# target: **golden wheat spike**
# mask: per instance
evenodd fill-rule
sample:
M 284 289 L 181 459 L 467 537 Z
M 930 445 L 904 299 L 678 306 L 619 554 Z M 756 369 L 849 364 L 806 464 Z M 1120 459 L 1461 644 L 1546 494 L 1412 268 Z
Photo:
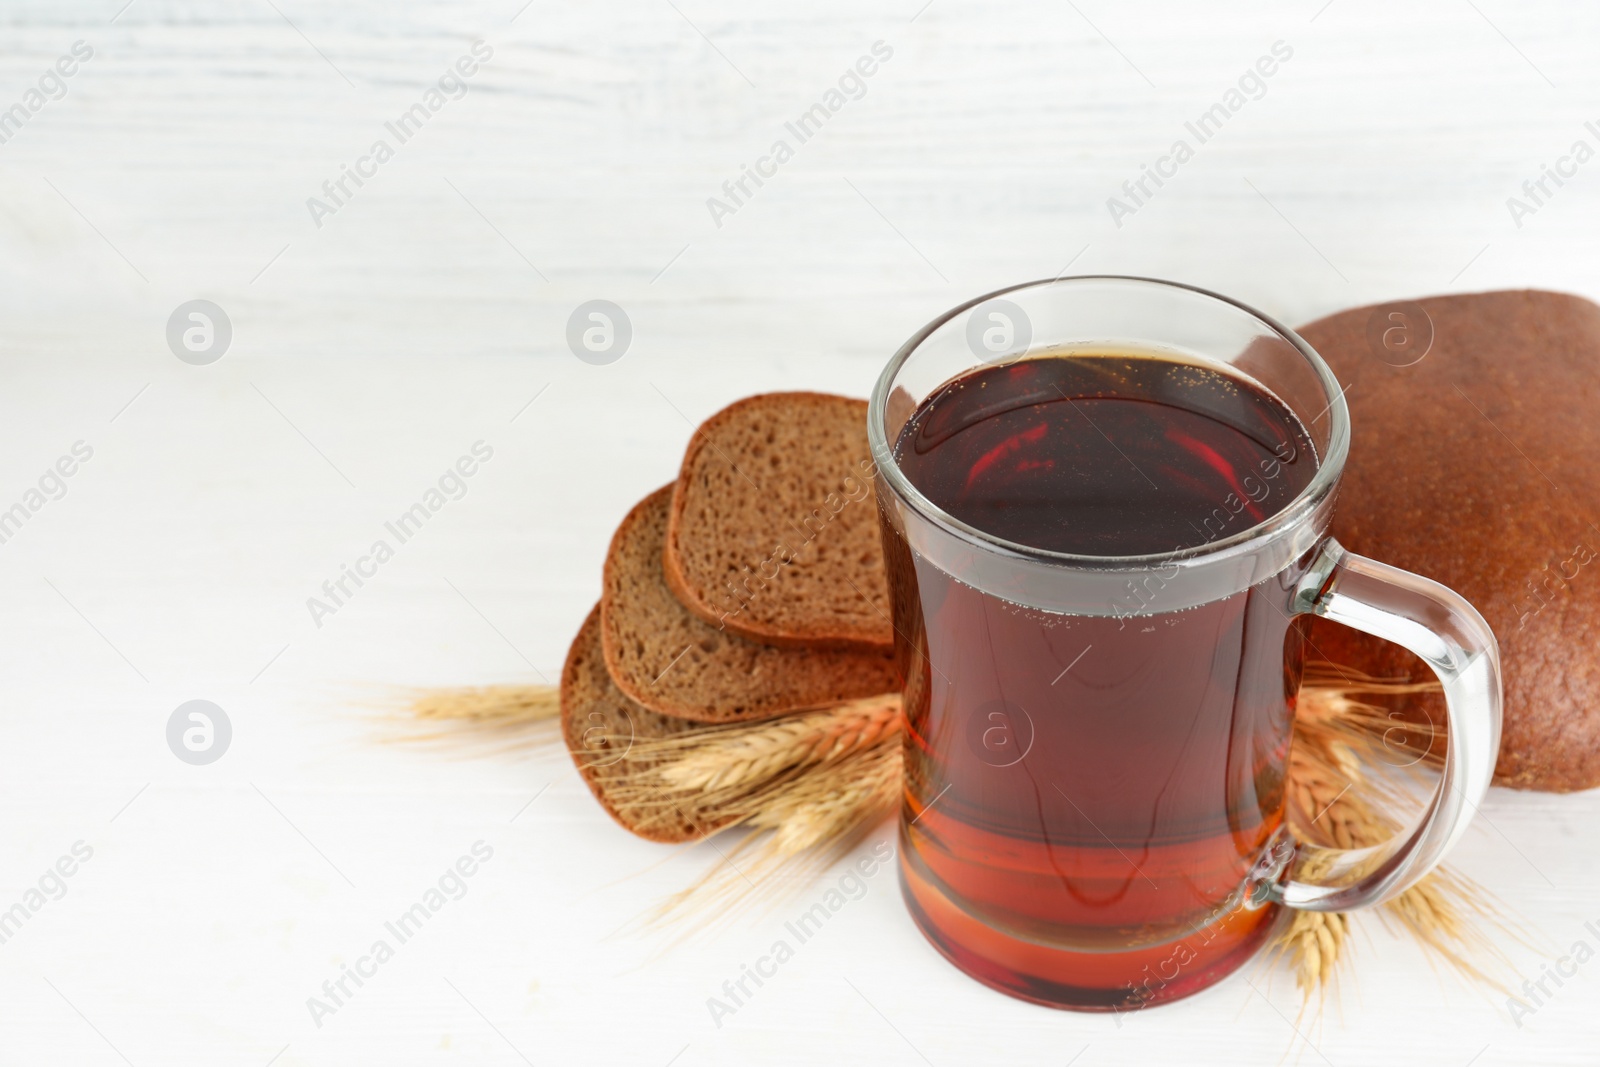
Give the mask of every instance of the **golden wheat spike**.
M 555 686 L 542 685 L 512 686 L 506 685 L 423 691 L 414 696 L 410 708 L 416 718 L 429 722 L 462 722 L 480 726 L 513 726 L 553 718 L 560 714 L 559 690 Z
M 786 770 L 823 763 L 873 745 L 886 737 L 898 735 L 899 698 L 888 696 L 849 703 L 838 708 L 760 724 L 709 738 L 704 743 L 685 746 L 663 746 L 684 750 L 676 762 L 662 771 L 662 778 L 685 791 L 727 788 L 763 782 Z M 661 750 L 644 741 L 639 750 L 652 759 Z

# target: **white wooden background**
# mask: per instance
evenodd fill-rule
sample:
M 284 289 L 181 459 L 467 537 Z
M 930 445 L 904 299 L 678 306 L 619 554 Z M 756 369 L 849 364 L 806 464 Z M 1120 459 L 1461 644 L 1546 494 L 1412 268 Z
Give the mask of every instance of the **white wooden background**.
M 94 456 L 0 551 L 0 909 L 11 906 L 80 839 L 94 855 L 0 950 L 0 1064 L 811 1063 L 1595 1063 L 1600 962 L 1589 962 L 1519 1027 L 1500 996 L 1467 987 L 1374 921 L 1362 922 L 1339 999 L 1303 1018 L 1286 972 L 1264 965 L 1201 996 L 1124 1020 L 1046 1011 L 988 992 L 943 963 L 915 932 L 886 873 L 719 1029 L 706 1004 L 821 888 L 681 949 L 619 928 L 720 859 L 708 846 L 679 852 L 633 840 L 612 826 L 562 761 L 517 752 L 484 758 L 382 744 L 386 687 L 551 679 L 597 589 L 606 538 L 629 504 L 671 477 L 693 421 L 752 391 L 809 387 L 864 395 L 887 355 L 923 321 L 970 294 L 1064 270 L 1165 275 L 1226 291 L 1294 323 L 1374 299 L 1535 285 L 1600 297 L 1600 161 L 1589 164 L 1519 228 L 1504 203 L 1600 119 L 1600 10 L 1589 4 L 1500 0 L 1294 0 L 1253 3 L 842 0 L 746 5 L 710 0 L 411 2 L 8 0 L 0 10 L 0 108 L 10 107 L 80 38 L 95 55 L 0 151 L 0 510 L 81 439 Z M 1600 932 L 1599 797 L 1496 792 L 1455 860 L 1531 928 L 1535 948 L 1508 946 L 1522 976 Z M 480 438 L 495 454 L 455 500 L 320 629 L 304 604 Z M 1294 57 L 1136 216 L 1115 227 L 1104 203 L 1280 39 Z M 480 37 L 494 58 L 320 230 L 304 205 Z M 479 839 L 495 850 L 469 886 L 319 1029 L 305 1005 Z M 720 229 L 704 205 L 880 39 L 894 58 Z M 622 304 L 636 336 L 618 364 L 589 367 L 565 348 L 566 316 L 592 297 Z M 196 296 L 225 307 L 235 338 L 220 363 L 190 367 L 166 348 L 166 317 Z M 226 708 L 235 736 L 220 762 L 194 768 L 167 750 L 167 716 L 195 697 Z

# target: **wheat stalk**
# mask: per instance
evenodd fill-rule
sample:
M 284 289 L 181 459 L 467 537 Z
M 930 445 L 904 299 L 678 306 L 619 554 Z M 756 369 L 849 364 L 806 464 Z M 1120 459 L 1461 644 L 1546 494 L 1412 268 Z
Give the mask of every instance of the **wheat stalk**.
M 1401 826 L 1388 812 L 1406 808 L 1408 792 L 1385 776 L 1386 756 L 1408 756 L 1395 770 L 1412 771 L 1432 754 L 1437 727 L 1407 723 L 1408 743 L 1395 748 L 1392 737 L 1398 721 L 1360 697 L 1438 691 L 1437 684 L 1385 681 L 1325 666 L 1309 673 L 1300 695 L 1288 775 L 1289 820 L 1300 840 L 1324 848 L 1351 849 L 1376 845 L 1391 838 Z M 1467 977 L 1492 987 L 1500 984 L 1479 961 L 1502 963 L 1504 958 L 1474 919 L 1501 926 L 1488 894 L 1472 880 L 1441 867 L 1380 908 L 1380 918 L 1395 921 L 1423 945 Z M 1289 956 L 1299 989 L 1307 1000 L 1330 987 L 1349 941 L 1350 917 L 1336 913 L 1296 911 L 1276 943 Z M 1312 851 L 1302 859 L 1298 874 L 1313 878 L 1326 872 L 1320 857 Z M 1410 741 L 1410 733 L 1428 740 L 1424 747 Z
M 663 771 L 663 777 L 677 789 L 714 791 L 768 781 L 784 771 L 828 762 L 898 734 L 900 702 L 895 696 L 881 696 L 846 704 L 836 708 L 763 724 L 653 743 L 645 742 L 641 749 L 650 759 L 670 754 L 679 758 Z
M 560 712 L 560 692 L 555 686 L 515 686 L 506 685 L 440 690 L 424 690 L 414 695 L 410 708 L 414 717 L 425 722 L 463 722 L 482 727 L 515 726 L 558 716 Z
M 764 873 L 846 839 L 856 840 L 895 808 L 900 788 L 900 701 L 898 695 L 885 695 L 773 722 L 712 727 L 702 732 L 665 739 L 636 739 L 624 759 L 624 769 L 608 783 L 608 798 L 626 818 L 653 819 L 681 812 L 698 825 L 715 827 L 706 837 L 738 828 L 773 831 L 752 846 L 742 842 L 754 868 Z M 693 902 L 700 896 L 715 898 L 749 880 L 750 870 L 732 863 L 732 871 L 675 897 L 673 906 Z
M 560 714 L 560 689 L 546 685 L 502 685 L 448 689 L 398 689 L 399 699 L 405 701 L 409 710 L 405 722 L 396 728 L 394 709 L 397 694 L 393 691 L 379 701 L 381 738 L 390 743 L 423 743 L 464 747 L 469 753 L 498 752 L 516 749 L 548 749 L 558 740 L 559 734 L 553 728 Z

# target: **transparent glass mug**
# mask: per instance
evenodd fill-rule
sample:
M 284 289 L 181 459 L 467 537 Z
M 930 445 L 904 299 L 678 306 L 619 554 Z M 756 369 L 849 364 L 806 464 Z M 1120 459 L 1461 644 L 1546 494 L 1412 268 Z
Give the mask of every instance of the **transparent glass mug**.
M 1322 359 L 1297 334 L 1242 304 L 1196 288 L 1138 277 L 1068 277 L 1001 290 L 947 312 L 913 336 L 886 367 L 872 394 L 869 425 L 907 719 L 900 867 L 903 896 L 916 923 L 940 953 L 978 980 L 1026 1000 L 1071 1009 L 1124 1011 L 1198 992 L 1235 970 L 1268 939 L 1284 908 L 1343 912 L 1387 902 L 1433 869 L 1464 831 L 1491 780 L 1500 739 L 1501 687 L 1497 641 L 1480 614 L 1459 595 L 1432 581 L 1348 552 L 1327 534 L 1350 437 L 1348 414 L 1338 383 Z M 899 434 L 920 404 L 947 383 L 984 363 L 1065 355 L 1074 352 L 1131 352 L 1214 368 L 1270 393 L 1300 420 L 1319 462 L 1308 484 L 1286 507 L 1252 527 L 1185 551 L 1139 556 L 1078 556 L 1005 541 L 942 510 L 912 484 L 896 459 Z M 1437 790 L 1413 826 L 1378 847 L 1338 852 L 1295 841 L 1285 823 L 1286 781 L 1295 707 L 1311 616 L 1322 616 L 1404 646 L 1436 671 L 1448 701 L 1447 747 Z

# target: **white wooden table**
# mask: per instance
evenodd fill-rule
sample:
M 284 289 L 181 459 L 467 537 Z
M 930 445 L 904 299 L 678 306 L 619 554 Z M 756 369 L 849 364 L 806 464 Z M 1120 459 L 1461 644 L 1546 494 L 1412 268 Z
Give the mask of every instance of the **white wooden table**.
M 1600 121 L 1600 8 L 1551 2 L 1314 0 L 1229 4 L 913 0 L 746 5 L 707 0 L 412 2 L 9 0 L 0 13 L 0 109 L 23 106 L 0 149 L 0 511 L 12 507 L 80 440 L 93 454 L 0 545 L 5 712 L 0 730 L 0 906 L 28 912 L 0 947 L 0 1064 L 711 1063 L 1232 1063 L 1593 1064 L 1600 963 L 1588 962 L 1519 1027 L 1498 996 L 1436 973 L 1416 947 L 1365 921 L 1338 1001 L 1303 1019 L 1287 973 L 1264 965 L 1195 999 L 1125 1020 L 1050 1012 L 992 994 L 943 963 L 915 932 L 886 873 L 719 1028 L 705 1006 L 826 884 L 678 950 L 619 928 L 720 859 L 706 846 L 680 853 L 631 839 L 613 826 L 561 760 L 518 752 L 486 758 L 382 744 L 387 688 L 553 678 L 598 585 L 608 533 L 632 501 L 671 478 L 692 422 L 752 391 L 811 387 L 863 395 L 890 351 L 929 317 L 973 293 L 1066 270 L 1169 276 L 1223 290 L 1294 322 L 1378 298 L 1537 285 L 1600 298 L 1600 162 L 1589 162 L 1517 225 L 1505 203 Z M 1496 792 L 1455 860 L 1529 926 L 1537 947 L 1507 949 L 1522 976 L 1581 940 L 1600 949 L 1599 797 Z M 494 456 L 333 614 L 314 621 L 306 605 L 479 440 Z M 307 1005 L 478 842 L 494 851 L 450 902 L 317 1025 Z M 1293 55 L 1119 227 L 1106 206 L 1281 40 Z M 567 316 L 596 297 L 626 309 L 634 339 L 619 363 L 588 366 L 566 348 Z M 178 360 L 164 336 L 173 309 L 199 297 L 222 306 L 234 332 L 225 356 L 203 367 Z M 223 759 L 192 767 L 167 748 L 168 717 L 193 698 L 225 708 L 234 734 Z M 481 39 L 492 53 L 404 144 L 386 129 Z M 880 40 L 892 53 L 804 144 L 786 131 Z M 357 165 L 370 175 L 316 225 L 305 201 Z M 770 176 L 716 223 L 705 202 L 758 163 Z M 69 77 L 27 96 L 80 39 L 93 53 Z M 781 137 L 793 158 L 760 164 Z M 393 158 L 361 163 L 381 137 Z

